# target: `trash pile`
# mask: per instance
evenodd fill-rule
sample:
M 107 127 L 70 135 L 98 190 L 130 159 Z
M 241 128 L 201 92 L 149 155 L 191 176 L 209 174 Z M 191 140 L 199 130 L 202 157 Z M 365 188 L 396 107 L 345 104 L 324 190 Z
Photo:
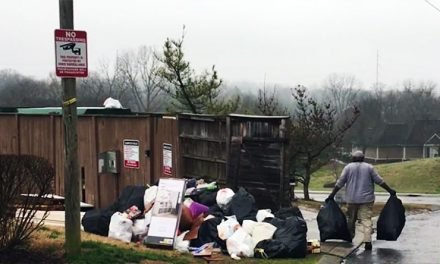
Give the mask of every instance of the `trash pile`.
M 316 242 L 312 244 L 307 242 L 307 226 L 299 208 L 283 208 L 273 214 L 270 209 L 258 209 L 254 197 L 242 187 L 236 192 L 228 188 L 218 189 L 216 182 L 206 183 L 202 180 L 188 179 L 186 183 L 185 199 L 182 205 L 178 230 L 174 242 L 174 249 L 183 252 L 190 252 L 195 256 L 200 256 L 212 260 L 221 260 L 224 254 L 229 254 L 234 260 L 243 257 L 268 258 L 303 258 L 317 248 Z M 146 187 L 128 186 L 123 191 L 117 202 L 105 209 L 97 209 L 86 212 L 82 220 L 85 231 L 127 242 L 137 242 L 142 243 L 147 236 L 151 218 L 152 208 L 156 198 L 157 186 Z

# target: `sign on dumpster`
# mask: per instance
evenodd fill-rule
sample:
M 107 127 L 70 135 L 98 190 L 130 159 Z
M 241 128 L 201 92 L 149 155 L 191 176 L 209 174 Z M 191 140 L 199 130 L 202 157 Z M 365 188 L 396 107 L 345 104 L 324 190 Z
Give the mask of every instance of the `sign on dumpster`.
M 140 168 L 139 149 L 139 140 L 135 140 L 127 139 L 123 141 L 123 145 L 124 163 L 124 167 L 127 168 L 131 168 L 138 169 Z
M 159 180 L 158 189 L 153 208 L 150 225 L 147 236 L 144 240 L 145 244 L 168 247 L 173 247 L 177 229 L 179 225 L 181 215 L 186 184 L 184 179 L 167 178 L 169 179 L 164 178 Z
M 87 50 L 87 33 L 84 31 L 80 31 L 65 29 L 55 29 L 55 49 L 56 71 L 56 75 L 60 77 L 72 78 L 77 77 L 88 77 Z
M 172 145 L 170 144 L 164 143 L 163 146 L 163 167 L 162 172 L 163 170 L 163 175 L 170 176 L 172 176 Z

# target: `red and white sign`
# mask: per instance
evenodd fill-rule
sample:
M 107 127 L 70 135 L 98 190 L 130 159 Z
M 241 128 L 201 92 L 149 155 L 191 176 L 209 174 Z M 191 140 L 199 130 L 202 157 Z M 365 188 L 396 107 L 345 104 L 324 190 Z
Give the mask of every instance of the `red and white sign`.
M 131 168 L 138 169 L 140 168 L 139 155 L 139 140 L 130 140 L 126 139 L 128 140 L 123 140 L 123 144 L 124 162 L 124 167 L 127 168 Z
M 172 176 L 172 145 L 170 144 L 164 143 L 163 146 L 163 165 L 162 169 L 163 175 L 170 176 Z
M 55 29 L 55 48 L 56 70 L 56 75 L 60 77 L 87 77 L 88 73 L 87 54 L 87 33 L 84 31 L 80 31 L 64 29 Z

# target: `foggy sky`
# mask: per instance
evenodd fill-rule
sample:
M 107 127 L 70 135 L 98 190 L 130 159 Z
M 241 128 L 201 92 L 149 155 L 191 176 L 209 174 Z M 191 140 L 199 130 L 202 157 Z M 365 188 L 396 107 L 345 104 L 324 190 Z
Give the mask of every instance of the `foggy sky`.
M 86 30 L 88 34 L 89 70 L 97 70 L 101 62 L 110 62 L 120 52 L 146 45 L 160 49 L 166 37 L 177 38 L 182 35 L 182 25 L 187 26 L 184 46 L 187 58 L 197 70 L 208 69 L 215 63 L 221 78 L 229 82 L 251 82 L 262 83 L 266 75 L 266 82 L 292 86 L 300 83 L 308 86 L 319 85 L 331 73 L 355 75 L 362 83 L 364 88 L 370 87 L 376 80 L 376 57 L 379 50 L 379 81 L 389 85 L 394 85 L 407 79 L 433 81 L 440 85 L 440 13 L 422 0 L 274 0 L 268 1 L 248 0 L 75 0 L 75 29 Z M 44 78 L 54 71 L 54 30 L 59 27 L 58 0 L 3 0 L 0 4 L 0 69 L 9 68 L 34 77 Z M 440 0 L 429 1 L 440 7 Z

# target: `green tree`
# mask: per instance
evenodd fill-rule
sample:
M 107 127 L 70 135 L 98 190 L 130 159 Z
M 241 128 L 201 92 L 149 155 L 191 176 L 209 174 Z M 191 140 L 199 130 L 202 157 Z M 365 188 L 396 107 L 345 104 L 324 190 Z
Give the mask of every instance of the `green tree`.
M 341 142 L 345 133 L 354 123 L 359 115 L 359 109 L 355 106 L 341 118 L 337 119 L 335 109 L 328 103 L 320 103 L 308 96 L 306 88 L 302 86 L 298 86 L 293 91 L 293 96 L 296 103 L 296 107 L 293 114 L 289 133 L 290 138 L 289 151 L 289 173 L 294 176 L 296 180 L 303 184 L 304 192 L 304 197 L 306 200 L 310 199 L 308 189 L 312 173 L 328 162 L 331 151 L 337 148 Z
M 225 114 L 233 112 L 237 109 L 239 102 L 239 97 L 228 100 L 221 100 L 222 81 L 218 76 L 215 66 L 212 66 L 211 71 L 206 71 L 198 76 L 192 68 L 189 62 L 185 60 L 184 55 L 183 48 L 184 34 L 179 40 L 166 39 L 163 49 L 163 54 L 158 59 L 162 64 L 159 68 L 158 73 L 167 83 L 160 88 L 164 91 L 172 98 L 170 109 L 172 111 L 187 111 L 198 114 L 204 113 L 215 114 Z

